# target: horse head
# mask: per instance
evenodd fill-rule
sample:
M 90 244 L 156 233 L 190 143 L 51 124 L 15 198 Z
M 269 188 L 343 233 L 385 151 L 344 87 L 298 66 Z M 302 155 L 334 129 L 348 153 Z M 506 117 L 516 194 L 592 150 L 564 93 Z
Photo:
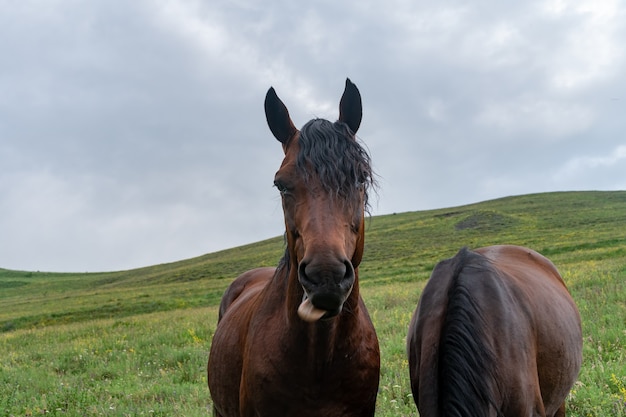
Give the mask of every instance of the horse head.
M 339 315 L 357 280 L 357 269 L 362 257 L 364 241 L 364 215 L 367 204 L 367 190 L 374 182 L 369 156 L 356 139 L 355 135 L 360 125 L 362 114 L 361 96 L 356 86 L 348 79 L 340 102 L 339 118 L 335 123 L 322 119 L 312 119 L 299 130 L 294 125 L 285 106 L 272 87 L 268 92 L 265 101 L 265 111 L 268 124 L 273 134 L 282 144 L 285 156 L 275 177 L 274 184 L 281 194 L 286 230 L 288 255 L 299 284 L 297 291 L 303 298 L 297 313 L 303 320 L 313 322 L 323 317 L 328 318 Z

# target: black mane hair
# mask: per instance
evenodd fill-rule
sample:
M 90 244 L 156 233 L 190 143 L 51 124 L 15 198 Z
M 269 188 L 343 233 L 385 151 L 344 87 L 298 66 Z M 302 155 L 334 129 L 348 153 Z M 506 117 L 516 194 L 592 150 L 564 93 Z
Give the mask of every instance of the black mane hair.
M 494 354 L 486 342 L 484 320 L 480 307 L 472 296 L 470 286 L 480 277 L 496 273 L 487 259 L 480 255 L 463 248 L 453 259 L 456 263 L 452 282 L 448 291 L 448 300 L 447 311 L 441 335 L 438 371 L 439 375 L 440 402 L 439 407 L 442 416 L 458 417 L 469 416 L 480 417 L 489 415 L 489 408 L 494 406 L 498 416 L 502 415 L 491 393 L 499 387 L 492 385 L 498 380 L 495 375 Z
M 312 119 L 301 128 L 299 142 L 300 150 L 297 160 L 297 167 L 304 174 L 305 180 L 311 177 L 311 168 L 319 178 L 321 184 L 326 190 L 352 202 L 358 198 L 361 187 L 364 191 L 366 209 L 368 209 L 368 190 L 376 186 L 376 184 L 369 154 L 359 143 L 348 125 L 339 121 L 333 123 L 323 119 Z

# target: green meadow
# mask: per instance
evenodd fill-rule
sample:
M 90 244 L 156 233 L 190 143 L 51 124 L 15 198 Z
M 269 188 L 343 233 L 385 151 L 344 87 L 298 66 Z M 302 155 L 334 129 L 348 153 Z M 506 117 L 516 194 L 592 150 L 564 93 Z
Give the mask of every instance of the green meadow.
M 179 262 L 120 272 L 76 274 L 0 270 L 0 416 L 210 416 L 211 400 L 207 386 L 206 362 L 217 318 L 217 308 L 222 293 L 235 276 L 252 267 L 276 265 L 284 250 L 283 236 Z M 580 376 L 568 399 L 568 416 L 591 417 L 626 416 L 626 191 L 545 193 L 504 198 L 460 207 L 378 216 L 367 220 L 365 255 L 359 271 L 362 293 L 374 322 L 380 340 L 382 361 L 377 416 L 417 416 L 409 386 L 405 344 L 407 327 L 422 290 L 436 262 L 454 255 L 462 246 L 475 247 L 504 243 L 528 246 L 549 257 L 560 270 L 578 306 L 583 319 L 584 359 Z

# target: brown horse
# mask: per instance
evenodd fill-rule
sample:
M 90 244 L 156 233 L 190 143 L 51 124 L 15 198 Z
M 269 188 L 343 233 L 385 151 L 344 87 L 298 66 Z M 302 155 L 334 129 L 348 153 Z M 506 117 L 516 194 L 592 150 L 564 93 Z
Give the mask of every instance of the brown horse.
M 565 399 L 576 379 L 581 366 L 582 350 L 581 322 L 577 308 L 555 266 L 546 258 L 532 250 L 517 246 L 492 246 L 471 251 L 463 248 L 455 257 L 440 262 L 435 268 L 423 292 L 411 322 L 407 342 L 412 393 L 421 417 L 465 416 L 480 417 L 497 417 L 565 416 Z
M 363 254 L 364 236 L 364 220 L 368 190 L 374 183 L 369 156 L 354 137 L 362 118 L 361 97 L 355 85 L 348 80 L 340 102 L 339 120 L 334 123 L 321 119 L 310 120 L 300 131 L 294 127 L 286 107 L 271 87 L 266 96 L 265 109 L 269 129 L 282 144 L 285 156 L 273 183 L 281 194 L 286 228 L 286 251 L 277 268 L 258 268 L 240 275 L 228 288 L 221 302 L 218 325 L 213 338 L 208 363 L 208 383 L 217 416 L 373 416 L 379 380 L 380 360 L 378 341 L 371 321 L 359 292 L 358 269 Z

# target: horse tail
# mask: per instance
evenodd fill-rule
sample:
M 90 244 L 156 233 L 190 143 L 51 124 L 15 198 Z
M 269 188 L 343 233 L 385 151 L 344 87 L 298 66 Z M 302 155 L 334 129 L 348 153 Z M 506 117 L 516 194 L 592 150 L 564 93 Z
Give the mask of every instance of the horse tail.
M 448 291 L 447 310 L 441 331 L 438 372 L 439 390 L 439 408 L 442 416 L 488 416 L 491 406 L 498 410 L 494 396 L 496 377 L 495 356 L 487 340 L 485 331 L 487 327 L 482 309 L 473 293 L 479 280 L 491 274 L 489 270 L 493 271 L 487 259 L 463 247 L 453 259 L 456 264 L 453 269 L 453 275 Z

